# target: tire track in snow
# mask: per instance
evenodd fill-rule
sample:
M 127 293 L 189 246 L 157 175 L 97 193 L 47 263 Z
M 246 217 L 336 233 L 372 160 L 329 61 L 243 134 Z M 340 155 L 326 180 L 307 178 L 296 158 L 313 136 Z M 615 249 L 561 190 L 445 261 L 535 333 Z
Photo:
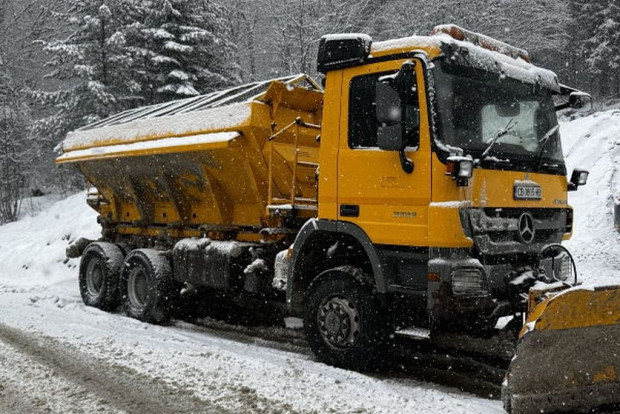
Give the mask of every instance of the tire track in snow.
M 117 414 L 121 412 L 110 407 L 105 400 L 89 394 L 83 387 L 59 375 L 55 369 L 49 366 L 41 364 L 12 345 L 0 341 L 0 413 L 4 414 L 25 413 L 56 413 L 71 414 L 97 412 L 104 414 Z
M 196 413 L 232 413 L 228 410 L 200 399 L 190 392 L 172 387 L 157 378 L 150 378 L 132 369 L 94 358 L 84 354 L 70 345 L 61 343 L 51 338 L 25 333 L 0 323 L 0 341 L 9 346 L 15 352 L 38 365 L 43 366 L 46 372 L 40 375 L 24 372 L 29 378 L 23 379 L 36 384 L 32 388 L 36 395 L 37 388 L 46 382 L 50 376 L 69 383 L 55 388 L 63 395 L 54 395 L 54 399 L 63 399 L 63 402 L 52 402 L 51 407 L 48 401 L 40 401 L 46 399 L 54 389 L 47 389 L 43 386 L 42 395 L 26 396 L 12 385 L 4 386 L 0 391 L 3 398 L 0 407 L 12 412 L 90 412 L 95 411 L 92 406 L 82 407 L 95 403 L 102 413 L 129 412 L 133 414 Z M 32 367 L 32 362 L 21 368 Z M 7 367 L 0 365 L 0 369 L 6 371 Z M 8 381 L 0 379 L 0 384 Z M 56 408 L 63 404 L 63 408 Z M 0 378 L 6 377 L 4 373 Z
M 437 341 L 423 340 L 397 335 L 381 369 L 377 372 L 367 372 L 366 375 L 384 381 L 389 381 L 405 385 L 414 380 L 457 388 L 484 398 L 499 399 L 503 377 L 508 363 L 512 357 L 514 350 L 509 352 L 504 349 L 498 350 L 502 345 L 506 347 L 506 337 L 498 336 L 494 338 L 472 338 L 465 335 L 441 335 Z M 234 325 L 207 317 L 187 322 L 177 322 L 178 327 L 184 327 L 194 332 L 200 332 L 234 341 L 296 353 L 315 360 L 301 330 L 290 328 Z

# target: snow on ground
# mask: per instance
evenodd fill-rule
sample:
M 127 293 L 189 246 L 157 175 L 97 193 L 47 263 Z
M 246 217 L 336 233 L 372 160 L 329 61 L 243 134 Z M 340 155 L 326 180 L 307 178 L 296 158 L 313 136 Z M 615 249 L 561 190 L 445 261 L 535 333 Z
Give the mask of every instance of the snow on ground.
M 620 235 L 613 228 L 613 198 L 620 195 L 620 110 L 614 109 L 563 123 L 561 129 L 563 148 L 569 173 L 575 168 L 584 168 L 590 172 L 588 184 L 569 194 L 569 203 L 574 207 L 574 229 L 573 238 L 565 244 L 575 257 L 578 267 L 578 273 L 584 283 L 597 285 L 614 284 L 620 283 L 618 272 L 620 268 Z
M 317 412 L 393 413 L 397 412 L 502 413 L 501 402 L 477 397 L 444 386 L 403 378 L 385 378 L 337 369 L 315 362 L 306 348 L 284 343 L 249 339 L 241 334 L 228 333 L 179 322 L 169 328 L 149 325 L 115 314 L 109 314 L 82 305 L 77 286 L 77 260 L 65 260 L 65 249 L 69 242 L 81 236 L 97 239 L 99 231 L 95 213 L 86 206 L 84 193 L 61 200 L 41 199 L 28 203 L 30 213 L 42 208 L 40 214 L 30 214 L 18 222 L 0 226 L 0 412 L 91 412 L 165 412 L 171 409 L 182 412 L 221 412 Z M 567 244 L 576 257 L 582 279 L 591 284 L 617 283 L 619 235 L 613 230 L 612 199 L 620 190 L 618 171 L 620 159 L 620 110 L 611 110 L 562 124 L 562 132 L 569 169 L 579 165 L 591 172 L 588 185 L 571 194 L 569 200 L 575 209 L 575 236 Z M 153 390 L 162 390 L 166 398 L 148 397 Z M 136 393 L 128 393 L 127 386 L 137 388 Z M 125 376 L 129 385 L 118 379 Z
M 262 341 L 250 341 L 242 335 L 230 335 L 180 322 L 170 327 L 153 326 L 116 314 L 109 314 L 83 305 L 77 286 L 77 260 L 66 260 L 64 251 L 69 242 L 80 236 L 96 238 L 99 232 L 95 213 L 86 206 L 84 194 L 78 194 L 56 203 L 39 214 L 0 227 L 0 413 L 32 412 L 33 406 L 42 412 L 79 412 L 80 401 L 99 412 L 171 412 L 151 407 L 154 401 L 138 403 L 121 398 L 123 389 L 111 389 L 110 380 L 101 376 L 112 369 L 124 368 L 120 373 L 133 372 L 132 383 L 144 384 L 141 390 L 164 385 L 167 394 L 181 396 L 185 402 L 188 396 L 207 412 L 307 413 L 385 413 L 406 412 L 429 413 L 440 410 L 446 413 L 501 413 L 500 401 L 476 397 L 448 387 L 402 378 L 381 378 L 335 368 L 316 362 L 307 349 Z M 12 370 L 12 360 L 31 360 L 36 370 L 30 376 L 27 369 Z M 46 344 L 45 353 L 25 344 Z M 179 405 L 172 405 L 175 412 L 197 412 L 191 409 L 183 411 Z M 17 338 L 13 328 L 27 337 Z M 88 387 L 93 381 L 101 386 Z M 49 383 L 47 377 L 54 377 L 54 383 Z M 43 378 L 45 387 L 37 385 Z M 84 412 L 92 411 L 82 405 Z M 65 353 L 72 357 L 63 359 Z

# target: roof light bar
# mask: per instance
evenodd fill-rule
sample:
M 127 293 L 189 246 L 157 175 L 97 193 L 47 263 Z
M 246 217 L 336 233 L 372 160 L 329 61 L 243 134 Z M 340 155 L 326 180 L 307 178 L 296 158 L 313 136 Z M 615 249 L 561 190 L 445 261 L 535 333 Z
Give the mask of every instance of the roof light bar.
M 531 61 L 529 53 L 526 51 L 485 35 L 479 34 L 462 28 L 456 25 L 450 24 L 436 26 L 431 32 L 431 36 L 433 35 L 446 34 L 457 40 L 469 42 L 488 50 L 498 52 L 509 56 L 515 59 L 520 58 L 529 63 Z

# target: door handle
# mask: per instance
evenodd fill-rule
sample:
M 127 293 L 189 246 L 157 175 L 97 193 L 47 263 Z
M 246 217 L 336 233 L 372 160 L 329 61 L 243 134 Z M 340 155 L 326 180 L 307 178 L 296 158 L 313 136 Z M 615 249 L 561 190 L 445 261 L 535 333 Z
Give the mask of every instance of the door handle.
M 342 204 L 340 207 L 340 216 L 347 217 L 359 217 L 359 205 Z

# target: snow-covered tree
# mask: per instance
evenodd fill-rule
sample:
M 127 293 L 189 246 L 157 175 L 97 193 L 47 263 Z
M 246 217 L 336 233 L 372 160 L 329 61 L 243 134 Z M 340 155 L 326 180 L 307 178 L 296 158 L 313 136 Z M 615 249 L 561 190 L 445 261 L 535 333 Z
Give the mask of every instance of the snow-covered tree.
M 134 104 L 140 86 L 128 76 L 131 59 L 127 49 L 123 29 L 129 23 L 127 19 L 131 14 L 131 2 L 120 0 L 72 0 L 69 10 L 65 13 L 56 13 L 55 17 L 61 21 L 69 21 L 73 27 L 72 32 L 63 39 L 51 41 L 41 41 L 44 50 L 50 54 L 52 58 L 45 64 L 51 70 L 46 77 L 61 85 L 61 89 L 50 91 L 40 90 L 33 93 L 35 98 L 50 114 L 36 122 L 36 132 L 51 142 L 57 142 L 69 131 L 124 109 Z
M 231 24 L 233 28 L 233 37 L 239 48 L 236 58 L 244 73 L 244 77 L 249 80 L 266 78 L 302 72 L 314 74 L 316 70 L 316 55 L 320 37 L 330 33 L 353 32 L 373 33 L 375 27 L 379 25 L 382 14 L 379 12 L 387 0 L 296 0 L 284 2 L 275 0 L 233 0 L 231 8 Z
M 22 199 L 27 185 L 27 168 L 37 150 L 31 146 L 29 128 L 31 122 L 30 113 L 19 90 L 14 84 L 4 67 L 0 63 L 0 224 L 17 220 L 20 211 Z
M 225 9 L 213 1 L 193 0 L 141 0 L 136 2 L 137 14 L 133 16 L 135 22 L 126 29 L 128 44 L 131 50 L 133 59 L 132 74 L 141 87 L 141 93 L 146 103 L 163 101 L 206 93 L 239 82 L 238 67 L 232 58 L 236 46 L 229 40 L 231 31 L 229 23 L 224 20 Z
M 591 80 L 589 87 L 600 95 L 605 96 L 617 95 L 620 91 L 620 5 L 617 0 L 594 0 L 587 2 L 570 1 L 570 11 L 573 20 L 569 27 L 575 51 L 581 62 L 576 62 L 583 68 L 582 73 L 587 74 L 587 78 Z
M 64 9 L 66 0 L 0 0 L 0 53 L 3 57 L 6 72 L 10 74 L 14 82 L 21 84 L 36 85 L 41 83 L 44 71 L 43 66 L 45 60 L 41 53 L 40 47 L 33 42 L 38 39 L 49 38 L 60 36 L 67 24 L 66 22 L 54 20 L 48 11 Z

